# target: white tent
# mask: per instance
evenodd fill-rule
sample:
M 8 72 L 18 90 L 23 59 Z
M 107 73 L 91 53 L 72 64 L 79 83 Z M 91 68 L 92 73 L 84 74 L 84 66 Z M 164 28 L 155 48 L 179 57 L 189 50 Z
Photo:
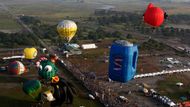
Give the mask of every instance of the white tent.
M 180 87 L 183 86 L 183 83 L 179 82 L 175 84 Z
M 98 47 L 94 44 L 84 44 L 80 47 L 82 47 L 82 49 L 94 49 Z

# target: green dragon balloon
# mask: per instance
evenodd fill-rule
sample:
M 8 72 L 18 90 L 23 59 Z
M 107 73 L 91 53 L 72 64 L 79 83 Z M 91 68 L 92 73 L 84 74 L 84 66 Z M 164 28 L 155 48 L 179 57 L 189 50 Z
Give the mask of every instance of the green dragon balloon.
M 44 60 L 40 62 L 39 71 L 38 70 L 39 76 L 43 79 L 44 79 L 48 81 L 51 81 L 52 77 L 56 76 L 58 70 L 56 66 L 54 65 L 55 64 L 48 60 Z

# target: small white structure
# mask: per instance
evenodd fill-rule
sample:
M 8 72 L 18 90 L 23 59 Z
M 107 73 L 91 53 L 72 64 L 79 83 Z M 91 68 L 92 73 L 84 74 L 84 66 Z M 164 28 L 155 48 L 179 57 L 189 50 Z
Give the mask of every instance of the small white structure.
M 20 58 L 21 59 L 26 57 L 24 56 L 13 56 L 9 57 L 5 57 L 1 58 L 4 60 L 13 59 L 19 59 Z
M 179 82 L 175 84 L 180 87 L 183 86 L 183 83 Z
M 179 64 L 181 62 L 173 58 L 166 58 L 167 61 L 172 64 Z
M 69 59 L 69 54 L 68 53 L 65 54 L 67 59 L 68 57 Z
M 164 70 L 160 72 L 151 73 L 143 74 L 136 75 L 135 74 L 134 79 L 139 78 L 150 77 L 162 75 L 169 74 L 177 73 L 186 72 L 190 72 L 190 68 L 185 68 L 187 69 L 182 69 L 174 70 L 166 71 Z
M 109 82 L 113 82 L 112 81 L 109 77 L 108 80 Z
M 95 97 L 91 94 L 88 95 L 89 97 L 90 98 L 93 100 L 95 100 Z
M 171 107 L 175 107 L 177 105 L 173 102 L 171 101 L 166 103 Z
M 168 66 L 167 64 L 167 68 L 173 68 L 173 65 L 169 64 Z
M 97 92 L 95 92 L 96 97 L 99 97 L 99 93 Z
M 154 89 L 150 89 L 150 91 L 153 95 L 153 93 L 157 93 Z
M 128 100 L 125 96 L 119 96 L 119 99 L 125 102 L 129 101 Z
M 43 93 L 43 99 L 44 97 L 47 101 L 51 101 L 50 102 L 55 100 L 55 98 L 54 98 L 52 93 L 50 92 L 52 91 L 47 91 Z
M 186 49 L 182 47 L 177 47 L 178 49 L 184 51 Z
M 42 48 L 42 52 L 44 53 L 48 50 L 46 48 Z
M 77 44 L 71 43 L 73 44 L 67 44 L 70 46 L 75 48 L 79 48 L 81 47 Z
M 84 44 L 80 47 L 82 47 L 82 49 L 96 49 L 98 47 L 94 44 Z

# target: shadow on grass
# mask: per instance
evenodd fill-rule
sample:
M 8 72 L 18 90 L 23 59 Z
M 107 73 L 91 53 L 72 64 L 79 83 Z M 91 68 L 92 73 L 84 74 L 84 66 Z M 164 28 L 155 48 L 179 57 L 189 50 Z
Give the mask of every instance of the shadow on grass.
M 23 82 L 27 80 L 26 78 L 20 76 L 16 76 L 10 75 L 6 74 L 8 75 L 1 75 L 0 78 L 0 83 L 19 83 Z
M 36 105 L 37 103 L 29 101 L 25 101 L 24 99 L 22 100 L 12 98 L 4 96 L 0 96 L 0 107 L 30 107 Z

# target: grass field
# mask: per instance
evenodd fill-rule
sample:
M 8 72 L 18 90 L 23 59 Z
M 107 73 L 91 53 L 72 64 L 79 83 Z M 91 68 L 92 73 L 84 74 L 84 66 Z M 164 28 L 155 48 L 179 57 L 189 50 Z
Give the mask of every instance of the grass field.
M 53 24 L 57 23 L 61 20 L 62 20 L 67 17 L 74 18 L 84 17 L 88 16 L 92 14 L 94 9 L 92 8 L 96 8 L 96 6 L 84 4 L 76 4 L 71 2 L 66 3 L 52 2 L 45 2 L 41 3 L 42 2 L 35 4 L 24 4 L 26 5 L 18 4 L 12 5 L 10 6 L 11 10 L 12 11 L 16 14 L 23 14 L 28 15 L 35 16 L 39 17 L 43 21 L 47 23 L 53 23 Z
M 157 82 L 157 87 L 161 95 L 165 95 L 177 102 L 181 101 L 180 100 L 180 97 L 185 96 L 186 96 L 190 89 L 189 77 L 184 74 L 178 74 L 174 75 L 170 75 L 172 76 L 168 75 L 169 76 L 165 77 L 165 79 Z M 177 81 L 178 82 L 180 82 L 184 83 L 184 86 L 180 87 L 176 86 Z
M 13 31 L 18 31 L 20 29 L 20 25 L 15 22 L 11 17 L 11 16 L 4 11 L 0 9 L 0 31 L 4 31 L 3 30 L 7 32 L 11 31 L 15 32 Z

